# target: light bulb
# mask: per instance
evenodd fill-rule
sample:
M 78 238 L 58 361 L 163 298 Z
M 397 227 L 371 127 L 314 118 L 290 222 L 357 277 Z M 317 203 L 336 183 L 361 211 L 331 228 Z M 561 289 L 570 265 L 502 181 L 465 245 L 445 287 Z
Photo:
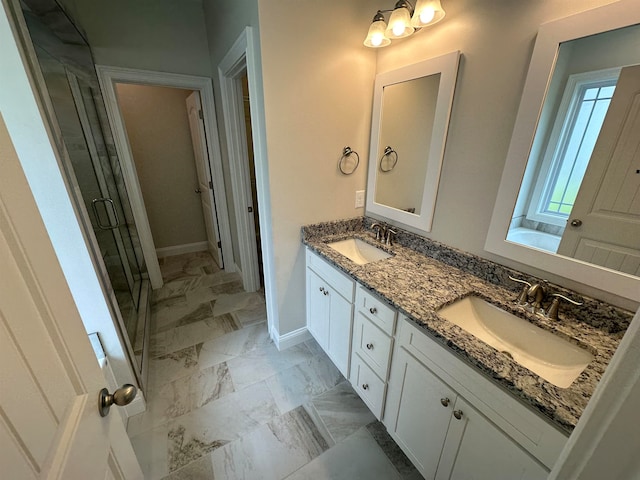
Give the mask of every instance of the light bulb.
M 402 22 L 396 22 L 393 26 L 392 30 L 395 36 L 400 36 L 404 33 L 405 29 L 406 28 L 404 23 Z
M 384 35 L 380 33 L 377 33 L 373 35 L 370 40 L 372 46 L 377 47 L 381 45 L 384 37 Z
M 427 8 L 423 10 L 420 13 L 419 17 L 422 24 L 426 24 L 430 23 L 433 19 L 435 15 L 435 10 L 432 8 Z

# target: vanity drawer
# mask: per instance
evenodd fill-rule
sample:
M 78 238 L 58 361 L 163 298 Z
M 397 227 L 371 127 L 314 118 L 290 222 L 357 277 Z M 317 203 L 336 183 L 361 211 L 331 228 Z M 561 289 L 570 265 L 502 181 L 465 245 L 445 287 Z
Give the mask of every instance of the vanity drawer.
M 354 389 L 376 417 L 380 421 L 384 405 L 386 385 L 364 361 L 357 355 L 353 355 L 351 369 L 351 382 Z
M 325 260 L 307 248 L 306 253 L 306 265 L 329 284 L 334 290 L 351 303 L 353 302 L 355 286 L 355 281 L 334 267 Z
M 353 349 L 381 379 L 385 380 L 388 376 L 393 340 L 371 320 L 358 311 L 355 321 L 353 335 Z
M 358 287 L 356 294 L 356 308 L 387 334 L 391 336 L 394 332 L 397 313 L 394 309 L 384 302 L 373 295 L 363 287 Z

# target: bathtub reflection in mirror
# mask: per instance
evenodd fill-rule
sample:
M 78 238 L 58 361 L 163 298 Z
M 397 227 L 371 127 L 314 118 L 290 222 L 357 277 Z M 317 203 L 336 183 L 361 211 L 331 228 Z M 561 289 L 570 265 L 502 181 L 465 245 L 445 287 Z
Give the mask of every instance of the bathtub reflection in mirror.
M 640 43 L 640 26 L 634 26 L 566 42 L 561 45 L 538 125 L 506 240 L 637 275 L 640 257 L 640 204 L 635 198 L 640 182 L 640 176 L 631 174 L 638 145 L 637 128 L 638 119 L 633 119 L 633 107 L 640 85 Z
M 640 11 L 633 0 L 622 0 L 541 25 L 538 32 L 485 245 L 487 251 L 536 268 L 636 302 L 640 301 L 640 176 L 637 164 L 640 151 L 640 47 Z

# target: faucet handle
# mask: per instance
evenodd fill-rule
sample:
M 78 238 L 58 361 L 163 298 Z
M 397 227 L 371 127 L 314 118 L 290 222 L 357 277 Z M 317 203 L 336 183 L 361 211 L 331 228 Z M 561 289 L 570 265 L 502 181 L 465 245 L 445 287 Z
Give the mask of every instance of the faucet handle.
M 385 244 L 389 246 L 391 246 L 393 243 L 393 239 L 396 234 L 398 233 L 390 228 L 388 228 L 386 233 Z
M 528 290 L 530 286 L 531 288 L 531 283 L 527 281 L 516 278 L 509 276 L 509 279 L 519 283 L 523 284 L 522 289 L 517 298 L 514 300 L 517 305 L 526 305 L 528 302 Z
M 549 319 L 554 320 L 558 320 L 559 303 L 561 298 L 570 303 L 577 306 L 584 304 L 582 302 L 578 302 L 566 297 L 566 296 L 560 294 L 554 293 L 549 296 L 555 297 L 552 302 L 547 311 L 546 310 L 546 315 Z
M 377 223 L 373 223 L 370 228 L 373 230 L 375 230 L 376 236 L 376 241 L 380 241 L 381 239 L 381 232 L 382 230 L 383 232 L 384 228 L 381 224 Z

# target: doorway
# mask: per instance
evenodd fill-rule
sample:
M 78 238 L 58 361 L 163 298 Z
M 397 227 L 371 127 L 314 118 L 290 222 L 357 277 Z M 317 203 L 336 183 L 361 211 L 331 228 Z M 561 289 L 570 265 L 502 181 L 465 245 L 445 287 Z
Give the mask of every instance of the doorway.
M 210 78 L 121 68 L 97 65 L 96 67 L 106 101 L 109 120 L 113 127 L 116 146 L 122 159 L 125 182 L 131 194 L 134 213 L 139 229 L 140 237 L 151 283 L 154 289 L 162 287 L 163 282 L 154 240 L 138 174 L 124 116 L 118 101 L 118 85 L 163 87 L 197 92 L 202 106 L 198 113 L 201 132 L 204 132 L 205 140 L 200 143 L 200 149 L 206 153 L 206 172 L 202 180 L 196 180 L 189 193 L 195 195 L 208 196 L 211 207 L 211 226 L 216 232 L 215 246 L 218 250 L 226 271 L 233 266 L 233 258 L 221 159 L 216 120 L 212 85 Z
M 219 267 L 223 269 L 223 257 L 215 203 L 209 183 L 211 176 L 206 146 L 207 142 L 201 115 L 202 110 L 199 92 L 188 89 L 126 83 L 115 83 L 119 107 L 123 117 L 156 249 L 158 258 L 186 253 L 208 250 Z
M 236 267 L 242 277 L 244 289 L 248 292 L 256 291 L 265 285 L 261 238 L 255 162 L 253 146 L 253 136 L 251 112 L 251 103 L 246 55 L 232 48 L 222 61 L 219 67 L 225 129 L 229 159 L 239 255 Z

